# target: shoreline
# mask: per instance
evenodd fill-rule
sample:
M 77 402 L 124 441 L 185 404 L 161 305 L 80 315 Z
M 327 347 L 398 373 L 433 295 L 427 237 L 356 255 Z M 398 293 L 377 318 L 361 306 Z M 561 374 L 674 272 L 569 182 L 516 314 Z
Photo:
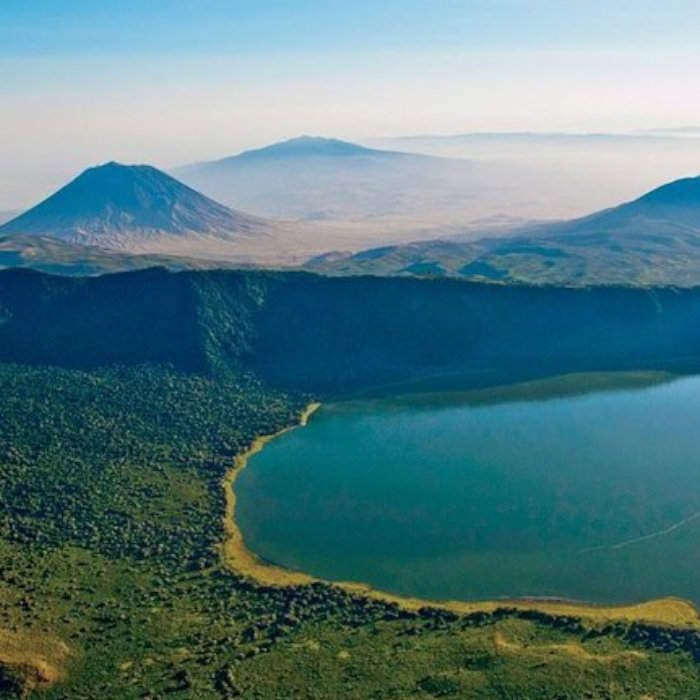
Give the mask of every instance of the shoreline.
M 490 613 L 505 608 L 534 611 L 555 615 L 574 615 L 599 623 L 619 621 L 636 622 L 700 629 L 700 611 L 691 601 L 675 597 L 662 598 L 634 604 L 610 605 L 571 601 L 564 599 L 531 597 L 472 602 L 466 601 L 437 601 L 411 597 L 380 591 L 365 583 L 356 582 L 330 581 L 306 573 L 294 571 L 265 561 L 247 547 L 235 517 L 236 502 L 235 483 L 251 457 L 260 452 L 269 442 L 295 429 L 305 427 L 314 413 L 321 407 L 321 403 L 315 402 L 308 405 L 301 414 L 298 422 L 274 433 L 257 437 L 246 451 L 234 457 L 233 467 L 224 475 L 222 485 L 225 497 L 225 512 L 223 520 L 224 538 L 220 548 L 223 565 L 240 575 L 249 577 L 265 586 L 288 587 L 320 583 L 341 588 L 351 593 L 394 604 L 407 611 L 415 611 L 424 607 L 446 610 L 457 614 Z
M 284 428 L 276 432 L 256 438 L 246 451 L 234 457 L 233 467 L 224 475 L 223 486 L 225 496 L 224 535 L 221 551 L 223 563 L 237 573 L 250 577 L 263 584 L 282 587 L 309 584 L 319 579 L 300 572 L 295 572 L 266 562 L 246 547 L 241 531 L 235 518 L 235 511 L 237 499 L 234 486 L 239 475 L 247 465 L 250 458 L 261 451 L 272 440 L 297 428 L 306 426 L 310 418 L 321 406 L 317 401 L 310 404 L 302 411 L 298 423 Z

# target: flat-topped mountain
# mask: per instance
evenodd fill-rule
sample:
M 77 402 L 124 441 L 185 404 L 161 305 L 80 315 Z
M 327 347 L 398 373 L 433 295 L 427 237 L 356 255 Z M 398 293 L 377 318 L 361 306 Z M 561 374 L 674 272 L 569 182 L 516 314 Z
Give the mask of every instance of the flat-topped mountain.
M 522 281 L 538 284 L 561 284 L 572 285 L 613 284 L 693 286 L 700 285 L 700 178 L 686 178 L 666 184 L 633 201 L 576 220 L 524 227 L 511 236 L 499 239 L 424 241 L 372 249 L 344 255 L 336 253 L 316 257 L 307 263 L 307 269 L 328 273 L 351 274 L 452 275 L 501 281 Z
M 179 173 L 194 172 L 204 168 L 225 168 L 230 165 L 245 162 L 285 159 L 289 158 L 294 159 L 379 158 L 416 158 L 429 161 L 431 157 L 397 151 L 368 148 L 354 143 L 334 138 L 304 135 L 258 148 L 244 151 L 236 155 L 208 162 L 197 163 L 177 169 Z
M 395 228 L 425 230 L 428 226 L 462 224 L 471 219 L 500 213 L 502 191 L 503 167 L 492 164 L 371 148 L 335 138 L 302 136 L 220 159 L 188 165 L 174 170 L 173 174 L 187 184 L 229 206 L 257 212 L 265 216 L 308 221 L 350 221 Z
M 239 155 L 213 162 L 221 165 L 235 159 L 245 160 L 279 158 L 321 158 L 354 157 L 362 156 L 371 157 L 380 155 L 385 156 L 405 157 L 411 154 L 367 148 L 354 143 L 332 138 L 304 135 L 298 137 L 279 142 L 261 148 L 244 151 Z
M 229 240 L 264 231 L 266 224 L 264 220 L 235 211 L 210 199 L 157 169 L 146 165 L 129 166 L 112 162 L 85 171 L 61 189 L 31 209 L 0 227 L 0 235 L 27 234 L 51 236 L 68 242 L 119 249 L 137 249 L 161 239 L 177 239 L 208 238 Z

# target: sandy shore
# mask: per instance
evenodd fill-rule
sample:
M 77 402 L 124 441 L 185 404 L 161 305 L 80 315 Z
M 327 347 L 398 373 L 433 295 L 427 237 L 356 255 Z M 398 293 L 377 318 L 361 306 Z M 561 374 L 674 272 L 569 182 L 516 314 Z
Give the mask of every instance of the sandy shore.
M 434 601 L 405 597 L 379 591 L 366 584 L 351 582 L 329 582 L 301 572 L 297 572 L 266 562 L 247 548 L 241 531 L 235 519 L 236 501 L 235 482 L 251 457 L 259 452 L 272 440 L 294 429 L 305 427 L 311 417 L 320 407 L 321 403 L 312 403 L 302 412 L 298 424 L 256 439 L 248 450 L 234 458 L 233 468 L 224 476 L 223 485 L 225 495 L 224 538 L 222 545 L 222 555 L 224 563 L 238 574 L 250 577 L 263 585 L 284 587 L 302 585 L 320 581 L 329 585 L 339 586 L 351 592 L 387 602 L 392 602 L 407 610 L 415 610 L 427 606 L 440 608 L 461 614 L 480 612 L 490 612 L 506 607 L 524 610 L 535 610 L 551 614 L 578 616 L 599 623 L 614 621 L 642 621 L 667 625 L 700 628 L 700 613 L 692 602 L 678 598 L 665 598 L 636 604 L 615 606 L 586 604 L 561 600 L 524 599 L 475 602 L 449 601 Z
M 311 576 L 288 570 L 265 562 L 247 548 L 241 531 L 235 519 L 236 497 L 234 486 L 239 475 L 247 465 L 250 458 L 261 451 L 270 441 L 298 427 L 306 426 L 311 415 L 320 407 L 321 403 L 312 403 L 302 412 L 298 425 L 285 428 L 275 433 L 257 438 L 247 451 L 235 457 L 233 467 L 224 477 L 225 506 L 224 525 L 225 538 L 222 547 L 222 555 L 225 563 L 236 572 L 251 577 L 264 585 L 289 586 L 312 583 L 315 579 Z

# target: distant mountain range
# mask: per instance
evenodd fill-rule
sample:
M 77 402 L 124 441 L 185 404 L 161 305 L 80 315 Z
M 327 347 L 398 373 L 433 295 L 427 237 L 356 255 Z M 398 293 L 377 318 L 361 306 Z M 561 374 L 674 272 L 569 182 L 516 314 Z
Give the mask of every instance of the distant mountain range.
M 568 285 L 619 284 L 690 286 L 700 285 L 700 178 L 686 178 L 664 185 L 629 203 L 572 221 L 523 227 L 504 239 L 485 238 L 478 241 L 452 240 L 428 241 L 371 249 L 353 254 L 331 253 L 309 260 L 305 268 L 319 272 L 337 274 L 452 275 L 475 279 Z
M 229 206 L 257 212 L 265 216 L 308 221 L 348 221 L 400 229 L 464 224 L 473 219 L 500 213 L 505 189 L 503 168 L 493 164 L 483 164 L 462 159 L 439 158 L 418 154 L 368 148 L 338 139 L 303 136 L 219 160 L 185 166 L 174 170 L 173 174 L 187 184 Z
M 261 148 L 244 151 L 239 155 L 200 165 L 216 165 L 225 167 L 233 162 L 252 161 L 258 161 L 270 159 L 302 158 L 371 157 L 405 157 L 411 155 L 394 151 L 387 151 L 368 148 L 349 142 L 334 138 L 328 138 L 306 135 L 271 144 Z
M 438 153 L 455 152 L 447 149 L 478 148 L 482 146 L 499 149 L 503 146 L 510 146 L 517 149 L 531 145 L 539 148 L 546 147 L 578 146 L 584 148 L 599 145 L 607 147 L 661 144 L 668 147 L 673 140 L 679 147 L 693 148 L 689 141 L 700 139 L 700 127 L 688 126 L 689 127 L 651 129 L 628 132 L 595 132 L 521 131 L 469 132 L 453 134 L 423 134 L 384 138 L 374 140 L 382 147 L 431 154 Z
M 384 241 L 409 240 L 434 228 L 409 217 L 410 226 L 397 233 L 385 220 L 354 222 L 326 220 L 297 222 L 268 219 L 243 213 L 219 203 L 155 168 L 145 165 L 131 166 L 109 163 L 89 169 L 39 204 L 0 226 L 0 236 L 48 236 L 71 244 L 91 246 L 123 253 L 147 253 L 201 260 L 278 265 L 299 264 L 310 256 L 338 246 L 358 248 Z M 324 163 L 349 163 L 351 171 L 361 162 L 361 169 L 366 167 L 366 153 L 380 153 L 382 159 L 406 161 L 425 163 L 427 170 L 421 177 L 430 179 L 430 164 L 435 159 L 374 151 L 340 141 L 323 139 L 301 139 L 241 155 L 243 161 L 270 163 L 283 161 L 293 171 L 298 165 L 301 152 L 314 176 L 323 179 Z M 21 238 L 8 243 L 5 259 L 10 259 L 9 250 L 26 264 L 50 257 L 48 247 L 42 246 L 43 255 L 37 256 L 37 245 L 22 249 L 27 239 Z M 351 202 L 360 195 L 354 184 L 341 188 L 331 187 L 335 198 Z M 383 181 L 380 169 L 367 171 L 363 176 L 373 188 Z M 265 176 L 259 186 L 271 188 L 263 198 L 270 202 L 278 201 L 273 184 Z M 72 253 L 64 247 L 60 257 L 65 263 Z M 503 226 L 503 219 L 497 218 L 491 226 Z M 469 227 L 459 226 L 455 231 L 465 231 Z M 391 193 L 382 192 L 381 197 L 392 197 Z M 335 181 L 328 177 L 329 187 Z M 51 255 L 58 250 L 54 244 Z
M 700 285 L 700 177 L 678 180 L 658 188 L 633 201 L 582 218 L 553 223 L 523 224 L 498 216 L 484 218 L 478 225 L 441 229 L 441 239 L 433 228 L 424 228 L 430 236 L 407 238 L 407 229 L 397 234 L 381 215 L 353 225 L 330 221 L 296 223 L 271 220 L 243 213 L 219 203 L 153 167 L 111 163 L 89 169 L 37 206 L 0 226 L 0 267 L 21 266 L 71 274 L 90 274 L 160 265 L 173 269 L 239 265 L 301 266 L 308 270 L 327 274 L 448 275 L 487 280 L 570 285 L 609 284 L 661 284 L 681 286 Z M 261 163 L 265 173 L 278 162 L 289 172 L 305 162 L 310 171 L 340 172 L 340 162 L 349 163 L 344 172 L 359 172 L 376 186 L 372 167 L 383 173 L 386 162 L 424 164 L 428 178 L 437 159 L 366 148 L 338 140 L 303 137 L 221 161 L 227 173 L 229 163 Z M 334 190 L 334 196 L 350 201 L 357 195 L 354 185 Z M 330 175 L 327 184 L 339 187 Z
M 270 228 L 265 220 L 232 210 L 202 195 L 157 169 L 147 165 L 127 166 L 112 162 L 85 171 L 57 192 L 26 212 L 0 226 L 0 235 L 47 235 L 69 243 L 124 250 L 143 250 L 152 248 L 162 241 L 212 239 L 231 241 L 243 236 L 260 235 Z
M 506 215 L 517 220 L 568 219 L 624 202 L 659 183 L 696 173 L 700 159 L 700 128 L 691 126 L 678 129 L 637 131 L 630 133 L 471 133 L 395 138 L 364 138 L 361 145 L 333 138 L 299 137 L 235 155 L 224 150 L 211 162 L 176 168 L 171 174 L 222 204 L 265 217 L 300 221 L 349 222 L 391 233 L 394 238 L 406 241 L 431 237 L 438 227 L 444 236 L 484 218 Z M 0 208 L 7 210 L 23 210 L 68 179 L 60 164 L 39 171 L 20 163 L 0 185 Z

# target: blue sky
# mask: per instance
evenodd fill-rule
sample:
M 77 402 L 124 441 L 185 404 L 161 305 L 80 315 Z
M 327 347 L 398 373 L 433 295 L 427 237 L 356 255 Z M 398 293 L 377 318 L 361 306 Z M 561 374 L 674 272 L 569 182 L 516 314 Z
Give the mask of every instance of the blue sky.
M 167 165 L 228 154 L 302 132 L 352 138 L 419 133 L 451 133 L 475 130 L 619 130 L 700 123 L 700 97 L 694 87 L 700 59 L 700 3 L 693 0 L 263 0 L 4 0 L 0 1 L 0 202 L 32 197 L 22 183 L 42 172 L 51 183 L 87 164 L 113 158 Z
M 572 45 L 617 48 L 636 45 L 641 41 L 657 47 L 695 44 L 700 36 L 700 8 L 695 0 L 405 0 L 186 0 L 4 0 L 0 5 L 1 53 L 11 56 L 46 54 L 94 54 L 136 52 L 214 52 L 253 53 L 273 51 L 394 49 L 428 51 L 437 48 L 565 48 Z

